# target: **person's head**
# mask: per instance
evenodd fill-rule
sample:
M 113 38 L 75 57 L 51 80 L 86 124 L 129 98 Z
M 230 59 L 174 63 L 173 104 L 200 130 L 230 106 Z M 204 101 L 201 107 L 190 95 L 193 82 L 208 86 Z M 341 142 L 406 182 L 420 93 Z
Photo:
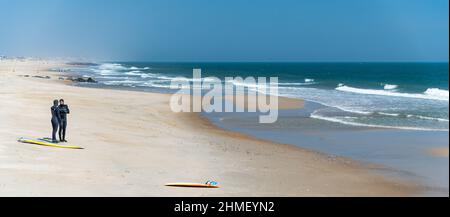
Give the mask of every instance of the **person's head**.
M 58 106 L 58 100 L 55 99 L 53 102 L 54 107 L 55 106 Z
M 64 105 L 64 99 L 60 99 L 59 102 L 60 105 Z

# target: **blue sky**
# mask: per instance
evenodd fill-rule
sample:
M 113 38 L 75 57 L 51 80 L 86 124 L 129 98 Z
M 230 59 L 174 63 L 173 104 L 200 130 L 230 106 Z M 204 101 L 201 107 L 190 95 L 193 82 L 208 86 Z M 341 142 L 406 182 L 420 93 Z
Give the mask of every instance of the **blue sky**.
M 0 0 L 0 55 L 31 56 L 52 57 L 56 56 L 73 57 L 84 57 L 97 60 L 176 61 L 447 61 L 449 57 L 449 6 L 448 0 L 314 0 L 276 1 L 230 0 L 226 1 L 212 0 L 127 0 Z

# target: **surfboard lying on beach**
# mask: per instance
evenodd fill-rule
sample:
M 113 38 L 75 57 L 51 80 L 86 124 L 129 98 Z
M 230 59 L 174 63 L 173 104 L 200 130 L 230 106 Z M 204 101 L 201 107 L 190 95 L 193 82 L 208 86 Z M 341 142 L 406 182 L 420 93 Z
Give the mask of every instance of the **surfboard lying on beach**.
M 184 187 L 201 188 L 219 188 L 219 186 L 215 185 L 208 184 L 194 183 L 168 183 L 164 185 L 166 186 L 173 187 Z
M 18 142 L 30 144 L 45 146 L 52 147 L 62 148 L 73 149 L 83 149 L 82 147 L 76 146 L 72 146 L 60 145 L 55 143 L 51 143 L 43 140 L 35 139 L 24 138 L 20 138 L 18 141 Z

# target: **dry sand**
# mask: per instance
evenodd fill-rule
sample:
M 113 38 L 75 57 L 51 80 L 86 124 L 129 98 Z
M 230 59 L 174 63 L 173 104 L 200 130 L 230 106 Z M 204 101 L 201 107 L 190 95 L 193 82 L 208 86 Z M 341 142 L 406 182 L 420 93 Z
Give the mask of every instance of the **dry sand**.
M 228 132 L 215 127 L 195 113 L 172 113 L 169 107 L 169 95 L 150 93 L 77 87 L 63 84 L 55 72 L 47 72 L 48 68 L 60 66 L 59 62 L 2 60 L 0 64 L 0 196 L 405 196 L 417 193 L 413 185 L 391 181 L 373 173 L 368 169 L 348 159 L 338 159 L 292 146 L 272 143 L 254 139 L 237 133 Z M 62 149 L 24 144 L 15 141 L 20 137 L 51 137 L 50 108 L 53 99 L 64 98 L 71 109 L 68 124 L 68 144 L 83 146 L 84 150 Z M 197 189 L 164 187 L 165 182 L 203 182 L 209 179 L 219 181 L 220 189 Z M 50 80 L 19 75 L 52 75 Z

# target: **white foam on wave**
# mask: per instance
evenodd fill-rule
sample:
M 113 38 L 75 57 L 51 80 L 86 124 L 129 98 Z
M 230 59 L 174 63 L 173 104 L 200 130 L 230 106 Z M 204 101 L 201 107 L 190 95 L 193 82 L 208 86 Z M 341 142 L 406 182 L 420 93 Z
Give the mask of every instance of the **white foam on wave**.
M 139 75 L 142 77 L 140 78 L 147 78 L 154 77 L 157 75 L 150 73 L 143 73 Z
M 175 78 L 175 77 L 162 76 L 158 76 L 155 78 L 163 80 L 169 80 L 169 81 Z
M 356 88 L 348 86 L 343 85 L 337 87 L 336 90 L 346 92 L 356 93 L 358 94 L 379 95 L 383 96 L 402 97 L 412 98 L 423 99 L 434 100 L 449 101 L 449 99 L 448 90 L 443 90 L 436 88 L 430 88 L 426 90 L 423 94 L 403 93 L 388 91 L 384 90 L 368 89 Z
M 449 96 L 449 92 L 448 90 L 444 90 L 437 88 L 428 88 L 424 93 L 425 95 L 430 96 L 437 97 L 445 99 L 445 97 L 448 102 Z
M 152 87 L 166 89 L 172 89 L 171 86 L 171 81 L 169 80 L 150 80 L 148 81 L 142 82 L 137 84 L 136 86 L 143 87 Z M 211 89 L 207 86 L 196 87 L 194 86 L 191 85 L 187 86 L 181 86 L 178 88 L 174 88 L 177 89 L 182 89 L 186 90 L 195 89 Z M 180 80 L 185 80 L 182 78 L 180 78 Z
M 193 78 L 177 77 L 171 77 L 161 76 L 163 77 L 158 77 L 156 78 L 161 78 L 165 80 L 178 81 L 195 82 L 215 82 L 216 80 L 212 78 L 204 77 L 206 78 Z
M 123 74 L 130 75 L 141 76 L 142 75 L 141 71 L 136 70 L 134 71 L 130 71 Z
M 264 84 L 253 83 L 245 82 L 241 82 L 233 80 L 230 80 L 227 82 L 231 83 L 235 86 L 241 86 L 249 88 L 264 88 L 267 86 Z
M 393 113 L 381 112 L 377 112 L 377 114 L 388 116 L 397 117 L 401 115 L 397 113 Z
M 292 82 L 288 82 L 268 83 L 251 83 L 241 82 L 233 80 L 227 81 L 235 86 L 243 86 L 249 88 L 259 88 L 263 89 L 269 87 L 270 85 L 275 86 L 279 86 L 279 89 L 296 89 L 295 85 L 296 86 L 305 86 L 314 84 L 314 82 L 308 83 Z
M 405 116 L 401 114 L 395 113 L 377 112 L 376 112 L 377 114 L 382 115 L 395 117 L 399 117 L 414 118 L 418 119 L 434 121 L 443 122 L 449 122 L 449 120 L 448 119 L 432 117 L 418 115 L 414 115 L 410 114 Z
M 385 84 L 384 87 L 385 90 L 393 90 L 398 88 L 398 85 Z
M 126 70 L 128 69 L 120 64 L 116 63 L 103 63 L 105 64 L 101 64 L 98 68 L 101 70 Z
M 107 69 L 102 69 L 98 70 L 95 70 L 93 71 L 103 76 L 106 75 L 119 75 L 120 73 L 116 71 Z
M 137 86 L 148 87 L 154 87 L 159 88 L 170 89 L 170 83 L 168 84 L 163 84 L 168 82 L 166 81 L 158 81 L 152 80 L 154 81 L 149 81 L 139 85 Z
M 104 76 L 101 78 L 106 79 L 114 80 L 118 80 L 123 79 L 121 80 L 126 79 L 130 79 L 130 77 L 115 76 Z
M 145 83 L 141 81 L 125 80 L 116 80 L 114 81 L 104 81 L 103 84 L 108 85 L 132 85 Z
M 301 83 L 297 82 L 292 83 L 286 82 L 281 82 L 277 84 L 280 86 L 303 86 L 315 84 L 314 82 Z
M 150 87 L 151 87 L 167 89 L 172 89 L 171 87 L 171 83 L 170 83 L 166 81 L 156 80 L 152 80 L 154 81 L 149 81 L 137 86 Z M 188 86 L 179 86 L 178 88 L 174 88 L 174 89 L 185 90 L 190 91 L 188 90 L 199 89 L 210 89 L 207 87 L 203 87 L 205 86 L 200 87 Z M 190 92 L 185 92 L 188 93 Z
M 98 66 L 98 70 L 102 70 L 119 71 L 129 71 L 127 70 L 135 71 L 146 70 L 150 69 L 149 67 L 145 67 L 141 68 L 133 66 L 129 67 L 123 66 L 122 64 L 116 63 L 105 63 Z
M 151 68 L 147 67 L 141 68 L 133 66 L 128 69 L 133 70 L 147 70 Z
M 315 81 L 314 79 L 306 78 L 304 79 L 305 83 L 311 83 Z
M 327 117 L 320 115 L 316 114 L 317 110 L 310 115 L 310 118 L 318 119 L 341 124 L 355 126 L 363 127 L 380 128 L 394 129 L 407 130 L 428 131 L 444 131 L 446 132 L 450 130 L 446 129 L 434 129 L 426 128 L 414 127 L 394 126 L 367 124 L 359 123 L 343 120 L 339 118 L 349 119 L 348 118 L 342 117 Z
M 327 105 L 323 103 L 319 103 L 321 104 L 329 107 L 333 107 L 345 112 L 353 113 L 363 115 L 369 115 L 373 114 L 373 112 L 365 111 L 354 109 L 344 107 L 335 105 L 336 106 Z
M 449 120 L 448 119 L 440 118 L 430 117 L 418 115 L 407 115 L 408 118 L 416 118 L 426 120 L 436 121 L 443 122 L 449 122 Z

